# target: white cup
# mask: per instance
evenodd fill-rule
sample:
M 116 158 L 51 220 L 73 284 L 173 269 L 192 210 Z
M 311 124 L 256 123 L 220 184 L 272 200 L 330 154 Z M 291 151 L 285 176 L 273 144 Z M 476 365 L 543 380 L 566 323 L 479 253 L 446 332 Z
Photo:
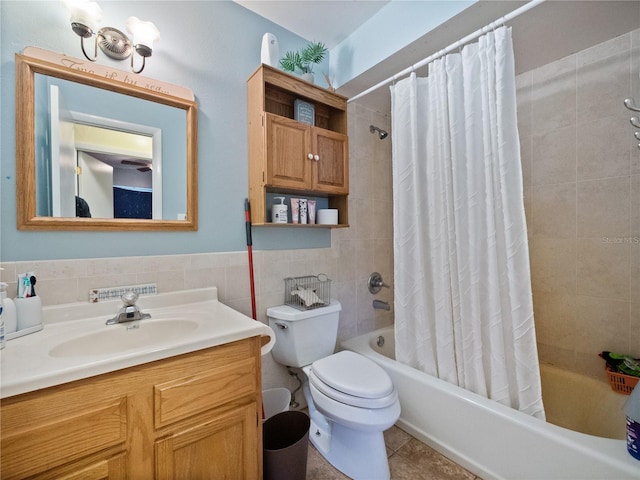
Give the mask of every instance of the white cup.
M 17 325 L 17 331 L 22 330 L 42 324 L 42 306 L 40 296 L 33 296 L 35 297 L 19 298 L 15 298 L 14 301 L 16 309 Z

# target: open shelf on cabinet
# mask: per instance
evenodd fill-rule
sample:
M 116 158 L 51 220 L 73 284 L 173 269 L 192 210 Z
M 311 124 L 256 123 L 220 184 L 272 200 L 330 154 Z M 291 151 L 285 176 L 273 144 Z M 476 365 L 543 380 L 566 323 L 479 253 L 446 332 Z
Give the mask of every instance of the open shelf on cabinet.
M 264 222 L 253 221 L 252 226 L 284 227 L 305 228 L 344 228 L 349 227 L 348 219 L 347 196 L 322 197 L 300 194 L 300 192 L 291 192 L 273 191 L 267 187 L 266 198 L 266 209 L 264 218 Z M 303 198 L 316 201 L 316 211 L 323 208 L 333 208 L 338 210 L 338 224 L 296 224 L 292 223 L 292 215 L 291 198 Z M 273 197 L 285 197 L 285 203 L 288 207 L 288 223 L 273 223 L 271 217 L 271 206 L 276 202 Z M 252 205 L 252 217 L 254 217 Z

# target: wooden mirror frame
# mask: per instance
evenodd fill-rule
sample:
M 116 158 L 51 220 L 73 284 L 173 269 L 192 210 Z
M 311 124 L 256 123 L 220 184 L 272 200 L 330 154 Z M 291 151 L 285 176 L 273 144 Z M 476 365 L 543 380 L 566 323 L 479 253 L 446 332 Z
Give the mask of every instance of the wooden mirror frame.
M 158 92 L 135 85 L 127 84 L 84 71 L 74 70 L 37 58 L 15 54 L 16 80 L 16 190 L 17 230 L 135 231 L 190 231 L 197 230 L 197 105 L 195 101 Z M 44 217 L 36 215 L 36 175 L 35 142 L 35 77 L 36 73 L 58 78 L 154 102 L 184 110 L 186 114 L 187 142 L 186 148 L 187 220 L 114 219 L 59 217 Z

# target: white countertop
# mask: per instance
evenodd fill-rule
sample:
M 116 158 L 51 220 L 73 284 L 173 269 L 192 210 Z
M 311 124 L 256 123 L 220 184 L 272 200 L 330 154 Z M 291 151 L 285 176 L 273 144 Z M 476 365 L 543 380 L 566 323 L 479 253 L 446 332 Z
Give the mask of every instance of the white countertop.
M 106 320 L 114 316 L 122 305 L 120 300 L 95 303 L 80 303 L 47 307 L 43 308 L 44 327 L 41 331 L 7 341 L 6 346 L 0 353 L 0 399 L 145 363 L 199 350 L 255 336 L 267 336 L 271 341 L 261 349 L 263 355 L 272 349 L 275 337 L 270 327 L 228 307 L 218 301 L 216 287 L 179 292 L 175 292 L 140 298 L 137 303 L 143 312 L 152 314 L 152 319 L 139 320 L 141 327 L 146 322 L 174 319 L 197 320 L 197 327 L 143 346 L 114 352 L 67 356 L 52 356 L 49 351 L 63 343 L 76 338 L 120 328 L 126 328 L 126 324 L 105 325 Z

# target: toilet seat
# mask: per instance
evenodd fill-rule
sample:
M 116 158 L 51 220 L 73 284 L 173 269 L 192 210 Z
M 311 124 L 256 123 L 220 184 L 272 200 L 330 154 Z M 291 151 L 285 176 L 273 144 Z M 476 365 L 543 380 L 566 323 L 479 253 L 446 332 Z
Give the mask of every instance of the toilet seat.
M 359 431 L 377 432 L 381 432 L 391 427 L 398 419 L 400 415 L 400 403 L 394 390 L 395 401 L 388 406 L 381 408 L 363 408 L 338 401 L 322 393 L 315 387 L 313 383 L 309 382 L 308 384 L 310 396 L 315 409 L 323 415 L 334 422 Z
M 310 383 L 321 393 L 336 401 L 349 405 L 364 408 L 385 408 L 398 401 L 397 393 L 387 373 L 374 362 L 363 356 L 350 351 L 342 351 L 317 361 L 312 364 L 307 373 Z

